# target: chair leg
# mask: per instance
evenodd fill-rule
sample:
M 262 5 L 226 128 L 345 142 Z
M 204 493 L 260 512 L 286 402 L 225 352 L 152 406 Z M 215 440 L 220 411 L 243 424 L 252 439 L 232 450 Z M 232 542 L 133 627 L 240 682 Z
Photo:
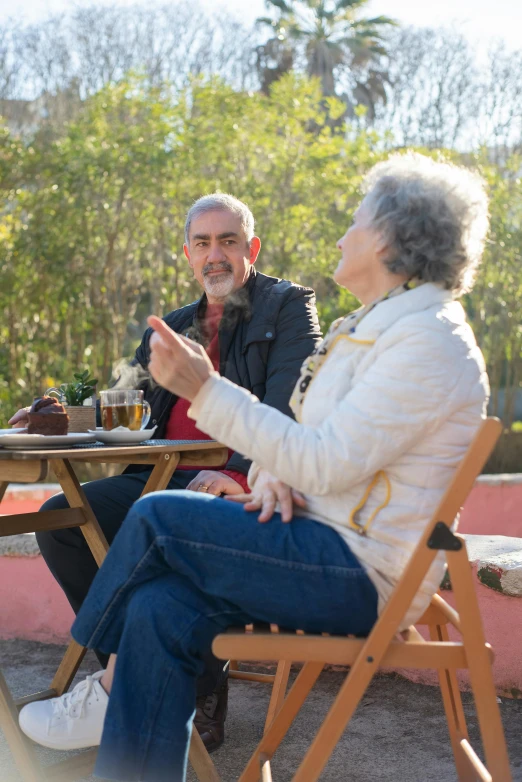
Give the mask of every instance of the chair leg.
M 44 774 L 37 760 L 32 747 L 19 727 L 17 710 L 3 675 L 0 671 L 0 727 L 3 731 L 17 767 L 24 782 L 43 782 Z
M 283 739 L 324 667 L 324 663 L 310 662 L 304 665 L 277 714 L 251 757 L 238 782 L 258 782 L 260 774 L 260 764 L 267 764 L 267 760 L 271 758 Z
M 271 773 L 270 760 L 265 754 L 260 757 L 260 766 L 261 782 L 273 782 L 272 774 Z
M 364 650 L 359 654 L 327 715 L 291 782 L 316 782 L 369 685 L 375 673 L 375 658 L 370 656 L 363 659 Z M 371 643 L 371 635 L 367 644 Z
M 265 734 L 274 718 L 278 712 L 285 698 L 291 666 L 291 661 L 278 661 L 277 668 L 266 718 L 264 732 Z
M 233 679 L 241 681 L 246 681 L 263 683 L 268 684 L 273 684 L 275 681 L 275 675 L 271 674 L 259 673 L 254 671 L 232 670 L 229 675 L 230 679 Z
M 221 782 L 219 775 L 195 726 L 193 724 L 189 752 L 189 761 L 194 771 L 199 782 Z
M 469 764 L 463 755 L 461 744 L 462 739 L 468 740 L 468 735 L 466 721 L 462 701 L 455 671 L 448 669 L 439 669 L 438 674 L 440 687 L 457 773 L 459 782 L 475 782 L 476 776 L 470 768 Z M 446 625 L 429 625 L 430 637 L 432 641 L 443 642 L 450 641 Z
M 497 701 L 489 652 L 486 644 L 475 587 L 464 542 L 462 548 L 456 552 L 446 552 L 452 586 L 460 618 L 464 647 L 465 647 L 471 684 L 474 697 L 487 767 L 493 782 L 511 782 L 512 778 L 503 728 Z

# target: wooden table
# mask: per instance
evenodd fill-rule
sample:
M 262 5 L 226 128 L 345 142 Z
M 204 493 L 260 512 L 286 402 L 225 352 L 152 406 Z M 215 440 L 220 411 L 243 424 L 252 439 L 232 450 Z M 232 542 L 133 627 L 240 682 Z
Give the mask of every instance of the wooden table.
M 206 468 L 218 467 L 226 462 L 228 453 L 225 447 L 213 441 L 153 440 L 143 444 L 130 446 L 82 445 L 61 449 L 33 450 L 9 450 L 0 448 L 0 501 L 10 482 L 33 483 L 45 479 L 51 466 L 70 507 L 66 509 L 14 515 L 0 516 L 0 537 L 30 532 L 80 527 L 98 566 L 102 563 L 108 549 L 108 544 L 73 469 L 75 463 L 137 464 L 151 465 L 153 469 L 141 495 L 165 489 L 178 466 L 196 464 Z M 17 709 L 29 702 L 62 695 L 69 687 L 87 650 L 72 640 L 48 690 L 32 694 L 14 701 L 0 671 L 0 726 L 5 734 L 24 782 L 41 782 L 45 780 L 64 782 L 86 776 L 92 771 L 97 750 L 93 749 L 45 769 L 38 763 L 31 744 L 18 727 Z M 189 758 L 200 782 L 219 782 L 219 777 L 198 733 L 193 729 Z

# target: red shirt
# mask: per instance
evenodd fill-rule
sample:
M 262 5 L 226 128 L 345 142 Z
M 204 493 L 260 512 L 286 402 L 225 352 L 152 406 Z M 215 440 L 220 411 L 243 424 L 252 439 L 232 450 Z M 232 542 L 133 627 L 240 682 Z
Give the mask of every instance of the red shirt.
M 187 413 L 191 403 L 187 399 L 178 398 L 172 409 L 166 427 L 165 438 L 174 440 L 178 439 L 185 440 L 207 440 L 212 439 L 207 434 L 200 431 L 196 426 L 194 421 L 188 417 Z M 206 351 L 215 370 L 219 371 L 219 361 L 220 361 L 218 328 L 224 311 L 224 305 L 207 303 L 207 306 L 203 328 L 208 344 Z M 242 486 L 245 492 L 249 492 L 247 481 L 247 476 L 239 472 L 223 469 L 225 465 L 213 469 L 230 477 Z M 184 465 L 176 469 L 182 470 L 209 469 L 198 465 Z M 233 452 L 229 449 L 229 459 Z

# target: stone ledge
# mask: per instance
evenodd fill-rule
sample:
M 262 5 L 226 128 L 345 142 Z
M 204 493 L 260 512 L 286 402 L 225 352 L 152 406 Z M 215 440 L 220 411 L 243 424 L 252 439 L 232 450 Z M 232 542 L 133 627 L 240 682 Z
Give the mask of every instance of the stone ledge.
M 476 484 L 488 485 L 489 486 L 518 485 L 522 485 L 522 473 L 506 473 L 502 474 L 487 474 L 481 475 L 476 479 Z
M 464 534 L 469 559 L 481 584 L 502 594 L 512 597 L 522 597 L 522 538 L 497 535 L 480 535 Z M 449 573 L 447 570 L 440 588 L 444 590 L 452 590 Z
M 53 578 L 38 550 L 33 533 L 0 539 L 0 600 L 2 619 L 0 623 L 0 640 L 18 638 L 54 643 L 69 643 L 73 613 L 62 591 Z M 495 651 L 494 676 L 497 693 L 502 697 L 522 698 L 522 669 L 520 665 L 520 651 L 522 644 L 522 599 L 510 596 L 505 588 L 504 570 L 497 578 L 503 590 L 499 592 L 479 582 L 475 582 L 485 634 Z M 477 562 L 498 566 L 495 557 L 508 555 L 521 547 L 522 541 L 518 538 L 473 535 L 467 537 L 471 557 L 474 561 L 473 572 L 477 573 Z M 416 674 L 400 671 L 410 679 L 427 684 L 436 684 L 437 672 L 423 671 Z M 460 688 L 468 690 L 471 684 L 464 671 L 457 671 Z M 451 606 L 456 608 L 454 592 L 448 591 L 443 594 Z M 450 640 L 458 642 L 459 636 L 449 627 Z M 503 543 L 500 549 L 494 547 L 491 555 L 492 543 Z M 421 627 L 421 632 L 427 637 L 427 628 Z M 520 580 L 520 570 L 516 574 Z
M 35 533 L 25 533 L 11 536 L 0 537 L 0 557 L 35 557 L 41 554 L 36 540 Z
M 513 597 L 522 597 L 522 538 L 502 536 L 476 535 L 466 534 L 465 538 L 470 562 L 476 567 L 477 577 L 482 584 L 503 594 Z M 39 555 L 39 550 L 34 532 L 0 538 L 0 557 L 34 557 Z M 449 578 L 445 578 L 442 585 L 442 589 L 451 589 Z
M 502 536 L 465 535 L 470 561 L 476 566 L 478 579 L 482 584 L 503 594 L 513 597 L 522 597 L 522 538 Z
M 5 499 L 11 499 L 22 500 L 27 499 L 42 500 L 46 499 L 49 495 L 58 493 L 62 490 L 58 483 L 46 483 L 24 484 L 10 483 L 4 496 Z
M 8 487 L 5 496 L 11 495 L 20 496 L 32 496 L 49 492 L 57 493 L 61 491 L 61 486 L 57 483 L 18 484 L 12 482 Z M 505 473 L 501 474 L 487 474 L 481 475 L 476 479 L 476 484 L 491 486 L 500 486 L 507 485 L 511 486 L 518 485 L 522 485 L 522 473 Z

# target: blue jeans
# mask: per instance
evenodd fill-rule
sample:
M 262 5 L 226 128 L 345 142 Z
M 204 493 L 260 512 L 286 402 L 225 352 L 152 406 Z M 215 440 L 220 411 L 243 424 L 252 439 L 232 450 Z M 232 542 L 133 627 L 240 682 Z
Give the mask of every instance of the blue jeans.
M 195 710 L 196 681 L 203 668 L 202 659 L 215 636 L 227 628 L 260 621 L 312 632 L 368 634 L 377 617 L 377 594 L 364 569 L 341 537 L 331 528 L 314 520 L 296 519 L 286 525 L 276 513 L 269 523 L 259 524 L 256 513 L 247 513 L 241 505 L 203 494 L 184 491 L 149 494 L 134 505 L 114 541 L 73 626 L 72 635 L 81 645 L 119 654 L 95 771 L 103 779 L 150 782 L 184 782 L 191 726 Z

